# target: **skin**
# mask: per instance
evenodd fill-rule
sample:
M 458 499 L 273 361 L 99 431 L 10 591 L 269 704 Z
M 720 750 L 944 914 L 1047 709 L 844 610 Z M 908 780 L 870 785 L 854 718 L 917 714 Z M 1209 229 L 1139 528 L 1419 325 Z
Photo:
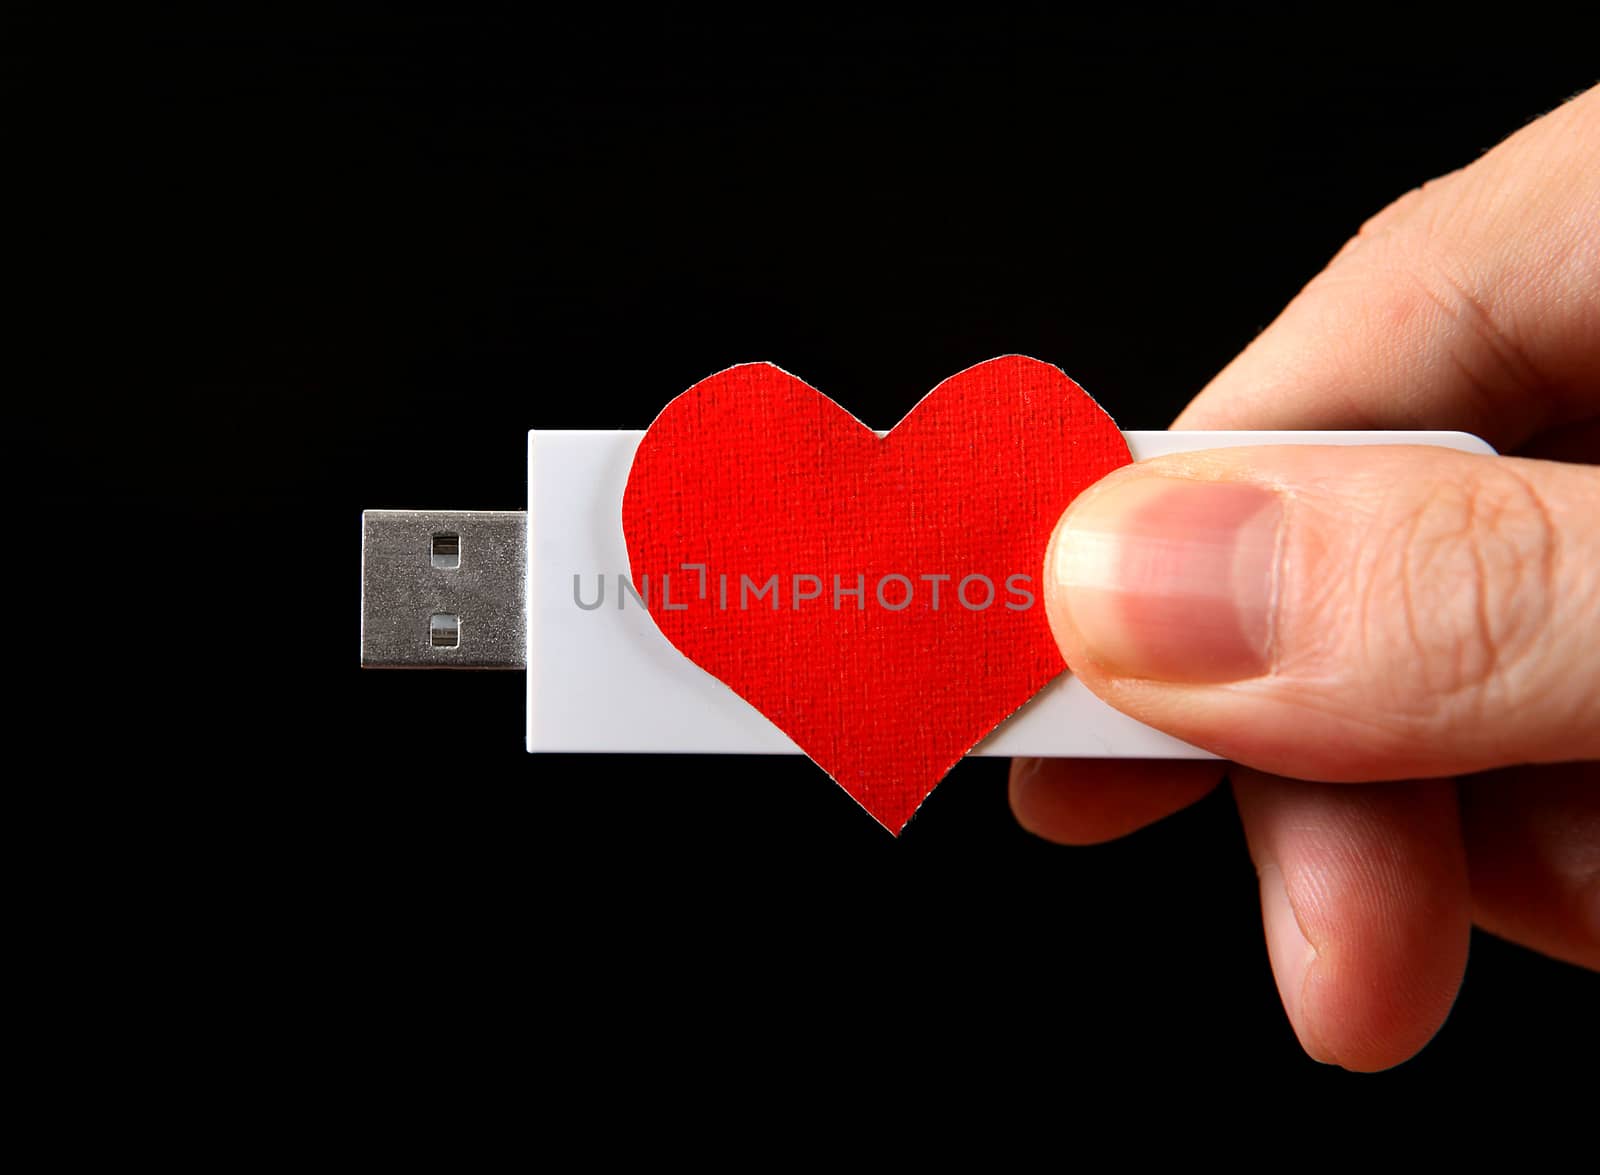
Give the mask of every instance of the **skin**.
M 1221 754 L 1237 765 L 1017 760 L 1011 771 L 1011 806 L 1024 828 L 1065 845 L 1123 836 L 1198 799 L 1229 776 L 1259 876 L 1268 951 L 1287 1014 L 1310 1057 L 1357 1071 L 1381 1070 L 1410 1058 L 1442 1025 L 1462 980 L 1471 925 L 1583 967 L 1600 970 L 1600 677 L 1600 365 L 1600 87 L 1528 125 L 1474 163 L 1407 194 L 1370 220 L 1266 330 L 1197 396 L 1173 425 L 1180 429 L 1461 429 L 1479 434 L 1507 458 L 1418 449 L 1254 449 L 1178 455 L 1123 468 L 1079 498 L 1058 528 L 1058 539 L 1103 496 L 1151 477 L 1256 485 L 1282 497 L 1289 556 L 1274 587 L 1272 652 L 1260 670 L 1230 681 L 1167 681 L 1121 665 L 1101 614 L 1045 574 L 1045 602 L 1065 659 L 1096 694 L 1138 719 Z

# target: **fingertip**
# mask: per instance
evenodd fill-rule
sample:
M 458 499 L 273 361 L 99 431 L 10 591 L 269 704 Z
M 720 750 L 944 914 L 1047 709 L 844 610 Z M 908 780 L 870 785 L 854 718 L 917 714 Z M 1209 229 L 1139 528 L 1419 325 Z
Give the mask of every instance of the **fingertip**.
M 1268 954 L 1286 1013 L 1306 1053 L 1317 1060 L 1364 1073 L 1390 1068 L 1414 1056 L 1440 1029 L 1460 988 L 1470 937 L 1470 900 L 1453 783 L 1444 781 L 1362 786 L 1307 784 L 1238 769 L 1234 791 L 1261 881 L 1262 915 Z
M 1010 762 L 1008 778 L 1008 800 L 1014 817 L 1023 829 L 1045 839 L 1058 839 L 1050 835 L 1051 820 L 1048 798 L 1038 795 L 1035 780 L 1044 761 L 1036 757 L 1017 757 Z
M 1021 758 L 1012 761 L 1008 786 L 1010 805 L 1019 824 L 1028 832 L 1055 843 L 1083 846 L 1117 839 L 1194 803 L 1215 788 L 1223 776 L 1224 765 L 1217 761 L 1077 760 Z

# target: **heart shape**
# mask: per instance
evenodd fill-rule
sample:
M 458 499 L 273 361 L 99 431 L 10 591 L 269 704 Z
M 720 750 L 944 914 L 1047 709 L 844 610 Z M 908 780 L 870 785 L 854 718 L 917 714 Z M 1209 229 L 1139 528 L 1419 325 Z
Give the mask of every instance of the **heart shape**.
M 623 524 L 633 584 L 670 643 L 761 711 L 892 833 L 898 833 L 936 784 L 972 747 L 1066 668 L 1047 625 L 1039 583 L 1049 536 L 1066 506 L 1087 486 L 1132 459 L 1119 429 L 1087 393 L 1057 368 L 1025 356 L 1005 356 L 974 366 L 938 384 L 882 439 L 819 391 L 771 364 L 743 364 L 712 375 L 674 399 L 648 429 L 635 455 L 623 501 Z

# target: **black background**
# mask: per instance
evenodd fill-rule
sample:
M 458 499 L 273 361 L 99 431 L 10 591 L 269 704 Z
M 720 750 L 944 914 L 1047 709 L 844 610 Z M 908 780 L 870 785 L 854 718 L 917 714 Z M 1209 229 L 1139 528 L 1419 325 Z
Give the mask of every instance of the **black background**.
M 47 344 L 47 363 L 18 372 L 17 403 L 47 412 L 40 438 L 59 505 L 91 518 L 99 634 L 51 702 L 67 730 L 74 828 L 116 847 L 116 875 L 79 912 L 114 976 L 96 1006 L 108 1041 L 161 1041 L 197 1066 L 288 1064 L 310 1105 L 384 1092 L 392 1112 L 462 1097 L 490 1114 L 524 1105 L 535 1076 L 557 1082 L 544 1107 L 631 1097 L 757 1097 L 811 1071 L 819 1119 L 831 1103 L 910 1136 L 966 1114 L 971 1094 L 1026 1085 L 1050 1098 L 1116 1072 L 1302 1096 L 1359 1081 L 1304 1060 L 1278 1005 L 1261 938 L 1255 881 L 1226 791 L 1122 843 L 1055 849 L 1014 827 L 998 760 L 962 763 L 896 841 L 804 760 L 525 756 L 520 674 L 366 674 L 357 669 L 359 511 L 374 506 L 522 507 L 527 428 L 643 427 L 677 391 L 731 362 L 771 359 L 885 428 L 942 377 L 997 353 L 1024 352 L 1064 366 L 1127 428 L 1161 428 L 1373 211 L 1411 186 L 1457 166 L 1595 79 L 1576 36 L 1543 16 L 1465 32 L 1441 17 L 1409 30 L 1343 13 L 1294 25 L 1228 10 L 1108 17 L 1070 8 L 957 22 L 840 16 L 538 15 L 519 9 L 301 17 L 218 9 L 68 22 L 20 9 L 4 44 L 17 239 L 41 266 L 18 271 L 17 340 Z M 1363 1090 L 1451 1089 L 1588 1063 L 1594 1041 L 1594 977 L 1479 935 L 1457 1010 L 1433 1045 Z M 899 1089 L 919 1108 L 892 1116 L 879 1101 Z M 1015 1124 L 1048 1137 L 1049 1117 Z

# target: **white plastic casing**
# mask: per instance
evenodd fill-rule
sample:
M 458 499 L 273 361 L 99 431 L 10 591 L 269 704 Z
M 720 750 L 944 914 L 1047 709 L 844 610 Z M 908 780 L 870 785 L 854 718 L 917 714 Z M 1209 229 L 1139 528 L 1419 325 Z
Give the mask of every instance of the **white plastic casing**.
M 620 610 L 616 605 L 616 577 L 630 571 L 621 524 L 623 492 L 642 431 L 534 431 L 529 433 L 527 748 L 545 752 L 734 753 L 800 753 L 792 741 L 752 706 L 668 643 L 646 610 L 630 597 Z M 1105 705 L 1069 673 L 1063 673 L 970 753 L 989 756 L 1200 758 L 1210 754 L 1142 724 Z M 1179 451 L 1255 445 L 1298 444 L 1427 444 L 1481 453 L 1493 451 L 1483 440 L 1460 432 L 1193 432 L 1133 431 L 1124 434 L 1135 461 Z M 573 575 L 581 575 L 591 597 L 596 574 L 605 575 L 610 592 L 603 607 L 584 611 L 574 601 Z

